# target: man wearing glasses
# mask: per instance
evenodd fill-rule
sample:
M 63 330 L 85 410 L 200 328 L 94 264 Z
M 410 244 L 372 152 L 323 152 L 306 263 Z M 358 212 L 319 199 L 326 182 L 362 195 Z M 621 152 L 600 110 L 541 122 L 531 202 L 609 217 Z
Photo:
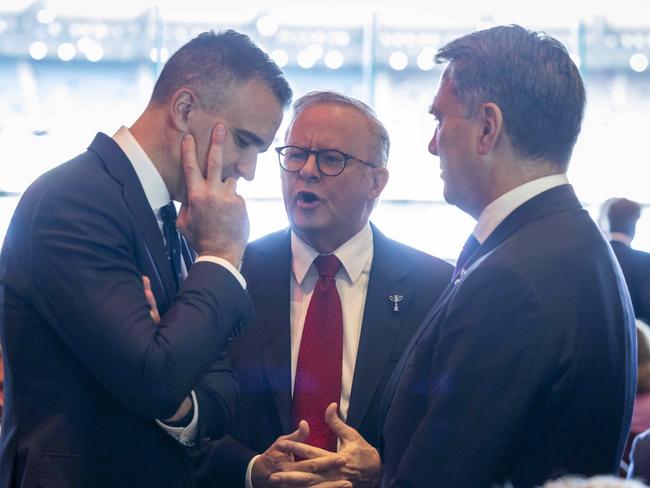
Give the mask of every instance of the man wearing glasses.
M 296 101 L 286 137 L 286 146 L 276 148 L 282 170 L 282 190 L 291 229 L 277 232 L 248 245 L 242 267 L 259 320 L 256 326 L 244 332 L 229 351 L 240 382 L 240 402 L 231 439 L 222 442 L 204 456 L 196 472 L 200 486 L 268 486 L 268 477 L 291 458 L 277 450 L 276 438 L 284 435 L 335 452 L 338 441 L 324 423 L 325 409 L 330 402 L 339 402 L 341 415 L 375 446 L 379 441 L 377 409 L 385 384 L 413 332 L 451 279 L 452 267 L 443 261 L 386 238 L 368 219 L 388 179 L 389 135 L 370 107 L 356 100 L 334 92 L 313 92 Z

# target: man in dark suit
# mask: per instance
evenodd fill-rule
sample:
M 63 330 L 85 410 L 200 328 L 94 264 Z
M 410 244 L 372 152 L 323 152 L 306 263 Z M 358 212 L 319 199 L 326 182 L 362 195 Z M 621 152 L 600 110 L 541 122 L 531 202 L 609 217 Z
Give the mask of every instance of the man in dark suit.
M 611 249 L 576 197 L 565 174 L 581 123 L 586 95 L 579 72 L 563 46 L 549 36 L 509 25 L 476 32 L 455 40 L 440 49 L 435 60 L 449 62 L 430 110 L 438 122 L 428 150 L 440 158 L 445 199 L 477 219 L 477 224 L 458 261 L 455 276 L 406 349 L 386 389 L 379 415 L 383 421 L 381 463 L 358 433 L 336 417 L 335 405 L 328 407 L 327 419 L 348 454 L 342 469 L 338 459 L 311 459 L 302 462 L 312 473 L 275 473 L 273 481 L 311 484 L 338 477 L 360 486 L 463 487 L 503 486 L 533 487 L 562 474 L 616 473 L 630 422 L 635 389 L 635 328 L 630 298 Z M 310 458 L 323 454 L 313 447 L 285 440 L 279 448 Z
M 184 445 L 194 445 L 208 438 L 222 436 L 232 418 L 236 396 L 236 383 L 223 357 L 226 340 L 254 314 L 238 269 L 248 236 L 248 221 L 244 201 L 236 192 L 236 179 L 253 177 L 258 153 L 270 145 L 292 94 L 278 67 L 244 35 L 230 31 L 218 34 L 207 32 L 190 41 L 169 59 L 157 82 L 149 105 L 130 129 L 123 127 L 112 137 L 99 133 L 86 152 L 40 177 L 23 195 L 9 227 L 0 260 L 0 330 L 6 362 L 6 402 L 0 446 L 0 486 L 99 487 L 179 487 L 193 484 Z M 162 318 L 158 324 L 151 315 L 141 277 L 147 276 L 147 291 L 157 303 Z M 173 199 L 182 203 L 178 224 L 185 240 L 175 230 Z M 186 241 L 199 255 L 194 265 Z
M 633 304 L 636 317 L 650 325 L 650 253 L 633 249 L 631 244 L 636 232 L 636 224 L 641 215 L 641 208 L 639 204 L 624 198 L 619 198 L 610 202 L 607 211 L 607 215 L 609 226 L 610 243 L 623 272 Z
M 305 424 L 293 433 L 302 417 L 296 414 L 296 390 L 300 381 L 303 351 L 307 341 L 310 301 L 314 299 L 318 274 L 314 263 L 320 255 L 336 256 L 342 264 L 335 277 L 342 307 L 342 359 L 334 360 L 335 352 L 328 349 L 324 366 L 330 376 L 338 375 L 341 383 L 334 397 L 317 408 L 308 423 L 311 436 L 306 441 L 317 444 L 318 423 L 324 424 L 325 408 L 330 401 L 340 402 L 342 415 L 375 446 L 379 440 L 377 408 L 386 383 L 403 350 L 426 313 L 449 282 L 453 268 L 447 263 L 387 238 L 367 221 L 389 177 L 386 167 L 389 149 L 389 135 L 372 110 L 361 102 L 336 92 L 312 92 L 296 102 L 286 138 L 286 146 L 277 149 L 280 159 L 284 200 L 291 228 L 262 238 L 247 247 L 242 267 L 257 314 L 258 322 L 236 340 L 229 351 L 240 385 L 240 402 L 230 439 L 219 443 L 202 460 L 196 473 L 202 486 L 268 486 L 268 477 L 281 466 L 294 460 L 278 451 L 275 442 L 278 437 L 292 433 L 289 438 L 302 440 L 307 436 Z M 318 383 L 311 393 L 316 397 L 325 386 Z M 327 448 L 336 451 L 336 440 L 333 436 L 334 443 Z

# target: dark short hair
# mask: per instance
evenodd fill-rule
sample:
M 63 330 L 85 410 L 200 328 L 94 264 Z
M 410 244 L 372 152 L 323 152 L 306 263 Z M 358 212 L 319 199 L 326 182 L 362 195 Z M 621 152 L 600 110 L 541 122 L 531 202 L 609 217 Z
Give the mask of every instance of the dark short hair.
M 373 162 L 385 167 L 388 160 L 390 149 L 390 137 L 384 125 L 378 118 L 374 110 L 368 105 L 361 101 L 333 90 L 324 90 L 320 91 L 311 91 L 294 102 L 292 117 L 287 130 L 287 135 L 297 117 L 307 108 L 317 105 L 328 104 L 334 104 L 347 106 L 355 109 L 363 115 L 368 123 L 368 127 L 374 140 L 374 145 L 373 150 L 376 155 L 377 160 Z
M 635 233 L 636 224 L 641 215 L 641 208 L 638 203 L 624 198 L 619 198 L 613 201 L 612 201 L 608 208 L 607 215 L 609 222 L 609 232 L 619 232 L 633 237 Z
M 291 104 L 292 92 L 279 67 L 245 35 L 232 30 L 217 33 L 211 31 L 202 33 L 184 45 L 169 58 L 162 70 L 153 90 L 151 103 L 160 104 L 167 102 L 176 90 L 183 86 L 189 87 L 196 91 L 210 110 L 214 110 L 226 101 L 229 87 L 234 83 L 241 83 L 255 79 L 266 83 L 283 107 L 287 108 Z
M 565 48 L 559 41 L 544 33 L 529 31 L 517 25 L 510 25 L 474 32 L 454 40 L 441 48 L 435 56 L 436 63 L 451 62 L 445 74 L 452 82 L 459 100 L 464 104 L 467 117 L 474 115 L 483 103 L 492 102 L 499 106 L 503 114 L 505 128 L 512 141 L 513 147 L 521 157 L 548 160 L 566 169 L 581 126 L 585 104 L 585 91 L 583 82 L 578 70 Z

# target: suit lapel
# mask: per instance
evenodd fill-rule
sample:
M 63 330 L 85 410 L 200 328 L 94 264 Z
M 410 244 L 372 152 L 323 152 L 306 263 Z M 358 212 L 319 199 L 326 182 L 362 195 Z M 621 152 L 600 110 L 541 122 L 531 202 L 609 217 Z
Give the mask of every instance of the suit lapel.
M 374 251 L 365 304 L 359 344 L 347 418 L 347 423 L 355 428 L 361 424 L 381 379 L 381 372 L 385 369 L 394 346 L 394 338 L 398 333 L 409 305 L 409 299 L 412 295 L 410 285 L 406 279 L 408 270 L 401 266 L 402 260 L 395 256 L 395 252 L 388 248 L 389 244 L 384 235 L 372 225 Z M 394 311 L 395 304 L 388 298 L 395 295 L 403 297 L 398 304 L 399 312 Z
M 261 257 L 267 265 L 263 267 L 265 276 L 259 278 L 260 282 L 268 285 L 259 295 L 259 309 L 264 309 L 264 315 L 261 319 L 265 337 L 263 348 L 265 372 L 273 398 L 284 432 L 289 432 L 293 429 L 291 415 L 291 370 L 290 281 L 291 264 L 290 233 L 288 231 L 283 233 L 274 245 L 263 252 Z M 255 302 L 258 298 L 253 296 Z
M 571 185 L 565 184 L 548 190 L 532 198 L 517 208 L 501 222 L 488 238 L 479 248 L 475 254 L 470 257 L 465 268 L 469 269 L 473 263 L 496 248 L 520 228 L 540 218 L 559 212 L 582 208 L 573 190 Z
M 144 191 L 131 163 L 118 145 L 109 137 L 102 133 L 98 133 L 88 149 L 97 154 L 104 163 L 108 173 L 122 185 L 123 196 L 128 207 L 144 240 L 156 276 L 149 276 L 161 313 L 165 311 L 173 301 L 176 291 L 176 287 L 167 257 L 163 239 L 154 214 L 146 198 Z

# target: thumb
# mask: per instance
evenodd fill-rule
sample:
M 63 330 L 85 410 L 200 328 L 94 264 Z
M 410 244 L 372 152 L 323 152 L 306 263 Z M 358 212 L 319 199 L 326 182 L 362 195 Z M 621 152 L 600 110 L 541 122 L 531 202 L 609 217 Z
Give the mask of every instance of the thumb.
M 298 428 L 293 432 L 284 437 L 285 439 L 298 442 L 304 442 L 308 438 L 310 430 L 308 424 L 304 419 L 299 422 Z
M 339 438 L 343 441 L 353 441 L 358 435 L 357 431 L 349 426 L 338 416 L 338 405 L 335 403 L 331 403 L 327 408 L 325 412 L 325 421 L 328 426 L 336 435 Z

